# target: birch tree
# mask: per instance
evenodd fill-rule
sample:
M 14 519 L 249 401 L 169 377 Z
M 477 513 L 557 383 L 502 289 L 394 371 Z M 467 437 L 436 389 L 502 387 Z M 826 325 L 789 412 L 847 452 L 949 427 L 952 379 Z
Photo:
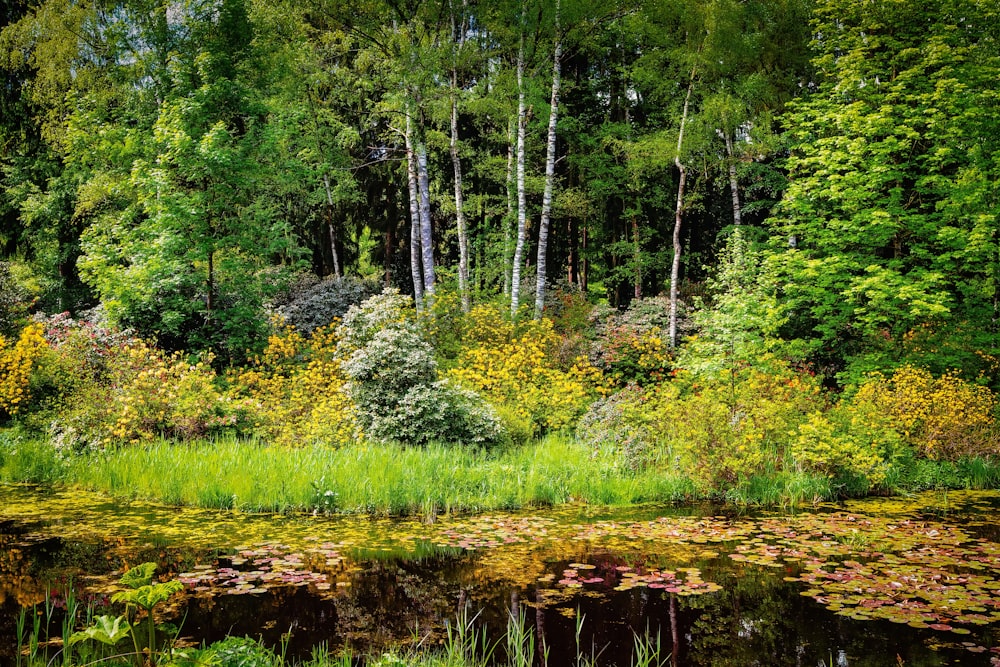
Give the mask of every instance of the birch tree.
M 546 153 L 545 180 L 540 218 L 536 270 L 536 292 L 534 318 L 540 320 L 544 308 L 547 264 L 547 250 L 553 191 L 555 178 L 556 148 L 556 136 L 559 101 L 562 43 L 560 20 L 560 0 L 556 0 L 554 21 L 555 37 L 553 56 L 551 94 Z
M 516 72 L 518 96 L 517 129 L 517 141 L 515 153 L 516 167 L 517 215 L 517 232 L 511 272 L 511 316 L 516 317 L 519 306 L 521 271 L 527 230 L 525 178 L 525 144 L 527 120 L 527 113 L 524 82 L 525 58 L 524 39 L 524 27 L 522 23 L 516 65 Z

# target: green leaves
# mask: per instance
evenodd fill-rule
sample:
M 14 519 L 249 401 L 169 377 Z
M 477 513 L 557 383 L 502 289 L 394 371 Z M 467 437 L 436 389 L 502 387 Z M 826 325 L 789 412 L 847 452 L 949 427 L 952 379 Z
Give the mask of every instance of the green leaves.
M 783 119 L 790 141 L 789 186 L 770 227 L 775 231 L 772 262 L 784 282 L 784 306 L 791 319 L 790 335 L 816 338 L 813 347 L 828 359 L 852 358 L 860 347 L 882 347 L 888 355 L 897 354 L 906 333 L 920 325 L 996 316 L 990 288 L 997 272 L 982 261 L 988 255 L 995 263 L 998 199 L 974 196 L 966 175 L 976 174 L 980 183 L 997 182 L 1000 149 L 993 103 L 983 76 L 987 69 L 996 77 L 1000 64 L 994 42 L 981 29 L 995 13 L 979 3 L 961 3 L 961 9 L 939 0 L 865 7 L 853 0 L 826 0 L 818 5 L 813 26 L 816 35 L 814 65 L 822 72 L 816 92 L 791 104 Z M 986 219 L 992 220 L 990 232 L 981 226 Z
M 112 602 L 119 602 L 135 605 L 147 611 L 152 610 L 156 605 L 169 599 L 171 595 L 183 589 L 183 584 L 177 580 L 141 586 L 132 590 L 116 592 L 112 597 Z
M 120 582 L 130 588 L 135 589 L 151 584 L 156 568 L 156 563 L 152 562 L 146 562 L 128 570 L 121 577 Z
M 92 640 L 112 646 L 131 634 L 132 628 L 123 616 L 115 617 L 102 615 L 95 618 L 92 625 L 71 635 L 69 639 L 69 645 L 74 645 L 82 641 Z

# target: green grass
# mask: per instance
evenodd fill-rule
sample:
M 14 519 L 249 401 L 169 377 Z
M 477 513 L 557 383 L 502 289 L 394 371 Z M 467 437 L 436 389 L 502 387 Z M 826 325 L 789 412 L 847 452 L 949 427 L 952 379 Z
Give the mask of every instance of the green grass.
M 120 497 L 153 500 L 170 504 L 254 512 L 308 511 L 382 515 L 425 515 L 554 506 L 575 502 L 614 506 L 684 501 L 713 496 L 740 505 L 795 507 L 833 498 L 862 496 L 874 490 L 869 480 L 858 476 L 829 479 L 820 475 L 784 471 L 745 478 L 727 489 L 700 490 L 689 478 L 655 469 L 633 471 L 609 455 L 598 454 L 569 437 L 554 435 L 530 444 L 489 452 L 460 446 L 434 445 L 422 447 L 361 443 L 338 449 L 315 445 L 291 449 L 233 437 L 181 444 L 162 441 L 145 446 L 120 447 L 95 454 L 65 456 L 43 440 L 15 429 L 0 431 L 0 482 L 74 485 Z M 876 492 L 905 492 L 937 488 L 999 488 L 1000 463 L 975 458 L 954 463 L 911 458 L 895 464 Z
M 497 510 L 580 502 L 613 505 L 674 501 L 692 497 L 694 489 L 690 482 L 654 471 L 636 472 L 620 469 L 611 461 L 591 457 L 591 452 L 571 439 L 553 436 L 536 443 L 493 453 L 457 446 L 433 445 L 421 448 L 384 444 L 359 444 L 339 449 L 317 446 L 286 448 L 230 438 L 190 444 L 155 443 L 144 447 L 126 447 L 70 460 L 62 477 L 65 482 L 122 497 L 152 499 L 174 504 L 258 512 L 323 511 L 393 515 Z

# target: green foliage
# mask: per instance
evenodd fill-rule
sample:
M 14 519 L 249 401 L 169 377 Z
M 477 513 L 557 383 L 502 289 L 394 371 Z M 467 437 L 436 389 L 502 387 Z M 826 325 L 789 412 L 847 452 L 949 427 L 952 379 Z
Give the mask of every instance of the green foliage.
M 780 353 L 788 357 L 794 356 L 794 350 L 778 338 L 776 286 L 772 277 L 765 272 L 760 253 L 742 229 L 736 228 L 728 237 L 721 251 L 715 273 L 707 282 L 709 302 L 696 298 L 692 319 L 697 333 L 688 339 L 678 354 L 677 365 L 697 375 L 714 376 L 728 371 L 741 364 L 755 365 L 757 359 L 773 353 Z
M 237 637 L 227 637 L 226 639 L 216 642 L 198 654 L 199 664 L 214 665 L 221 667 L 272 667 L 281 663 L 278 656 L 272 651 L 260 643 L 249 638 Z
M 495 414 L 474 392 L 461 389 L 445 381 L 437 381 L 437 364 L 431 347 L 423 339 L 411 315 L 409 300 L 401 297 L 395 292 L 387 291 L 349 310 L 338 330 L 343 350 L 353 350 L 342 366 L 349 381 L 348 392 L 355 403 L 362 431 L 370 438 L 420 444 L 436 441 L 486 445 L 498 444 L 504 437 L 503 430 Z
M 11 273 L 10 262 L 0 261 L 0 336 L 9 336 L 19 330 L 27 314 L 31 299 L 28 291 L 16 279 Z
M 301 280 L 283 296 L 282 303 L 275 309 L 285 322 L 301 333 L 311 333 L 318 328 L 327 326 L 344 316 L 350 306 L 359 304 L 378 293 L 380 289 L 376 282 L 351 277 L 327 278 L 311 284 L 306 280 Z
M 112 647 L 130 635 L 131 628 L 125 618 L 120 616 L 113 617 L 106 615 L 100 615 L 94 618 L 93 624 L 71 635 L 69 642 L 70 645 L 89 640 L 98 642 Z
M 127 589 L 112 594 L 111 602 L 126 604 L 124 613 L 116 618 L 105 615 L 97 616 L 88 626 L 66 638 L 67 647 L 90 641 L 113 647 L 127 637 L 132 638 L 134 653 L 115 655 L 126 658 L 137 667 L 158 662 L 155 656 L 158 648 L 153 610 L 183 588 L 183 584 L 175 580 L 154 583 L 156 563 L 146 562 L 125 571 L 118 582 Z M 145 624 L 141 623 L 138 614 L 140 610 L 145 614 Z M 99 656 L 102 660 L 108 656 Z
M 780 283 L 785 336 L 803 338 L 815 358 L 840 370 L 856 356 L 867 356 L 866 368 L 853 370 L 848 381 L 857 381 L 861 371 L 887 366 L 898 356 L 905 334 L 926 325 L 939 330 L 951 322 L 967 322 L 995 333 L 997 274 L 996 194 L 998 118 L 991 110 L 997 100 L 993 82 L 1000 64 L 992 28 L 998 17 L 995 7 L 983 3 L 930 0 L 882 5 L 875 12 L 853 0 L 827 0 L 817 5 L 813 25 L 818 91 L 793 102 L 784 118 L 790 142 L 789 187 L 771 224 L 775 237 L 769 260 Z

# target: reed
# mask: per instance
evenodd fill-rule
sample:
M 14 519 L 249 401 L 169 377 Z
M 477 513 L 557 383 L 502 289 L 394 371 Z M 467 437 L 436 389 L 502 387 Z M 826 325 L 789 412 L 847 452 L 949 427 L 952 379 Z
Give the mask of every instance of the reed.
M 360 443 L 338 449 L 316 446 L 290 448 L 231 438 L 187 444 L 160 442 L 141 447 L 126 447 L 71 461 L 65 477 L 68 482 L 121 497 L 150 499 L 183 505 L 258 512 L 307 511 L 396 515 L 512 509 L 535 505 L 548 506 L 577 501 L 614 505 L 676 500 L 689 496 L 693 486 L 685 480 L 667 477 L 655 471 L 635 472 L 615 467 L 611 462 L 591 458 L 585 447 L 566 437 L 552 436 L 538 442 L 494 453 L 457 446 L 433 444 L 419 448 L 385 444 Z

